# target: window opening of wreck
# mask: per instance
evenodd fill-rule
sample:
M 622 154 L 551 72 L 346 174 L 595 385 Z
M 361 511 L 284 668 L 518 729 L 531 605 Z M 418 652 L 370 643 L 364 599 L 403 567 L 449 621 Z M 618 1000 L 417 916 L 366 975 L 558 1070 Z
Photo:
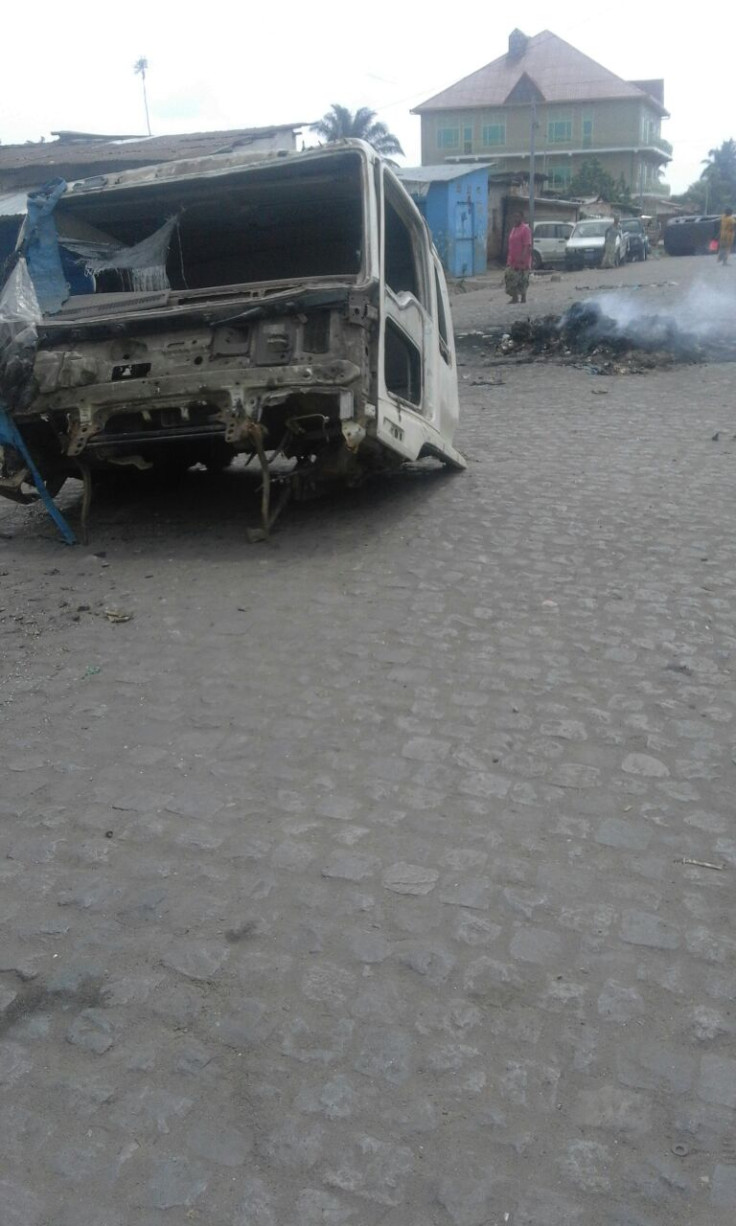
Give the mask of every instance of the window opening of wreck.
M 419 351 L 407 335 L 389 318 L 386 322 L 385 337 L 385 367 L 384 374 L 387 391 L 407 401 L 413 405 L 418 406 L 421 399 L 421 360 Z
M 437 268 L 434 269 L 437 306 L 437 320 L 439 336 L 439 346 L 442 357 L 449 366 L 450 362 L 450 355 L 447 322 L 441 284 Z
M 353 154 L 252 168 L 245 172 L 142 185 L 66 201 L 58 210 L 59 218 L 74 216 L 96 231 L 95 292 L 126 292 L 143 286 L 131 276 L 124 249 L 151 246 L 149 240 L 164 233 L 169 241 L 158 244 L 159 268 L 146 273 L 151 286 L 182 291 L 264 282 L 294 281 L 313 277 L 342 277 L 357 280 L 363 268 L 365 220 L 362 158 Z M 162 231 L 173 217 L 170 231 Z
M 422 390 L 422 356 L 420 348 L 423 342 L 422 308 L 429 309 L 429 272 L 426 256 L 426 244 L 421 220 L 403 197 L 403 193 L 387 172 L 383 173 L 383 272 L 388 301 L 385 328 L 384 355 L 384 379 L 387 391 L 418 408 L 421 404 Z M 401 315 L 401 324 L 390 316 Z
M 386 180 L 386 196 L 384 205 L 385 241 L 384 245 L 385 277 L 386 284 L 395 294 L 408 293 L 414 296 L 418 301 L 423 302 L 425 297 L 422 290 L 420 271 L 417 264 L 414 241 L 409 226 L 390 199 L 390 186 Z

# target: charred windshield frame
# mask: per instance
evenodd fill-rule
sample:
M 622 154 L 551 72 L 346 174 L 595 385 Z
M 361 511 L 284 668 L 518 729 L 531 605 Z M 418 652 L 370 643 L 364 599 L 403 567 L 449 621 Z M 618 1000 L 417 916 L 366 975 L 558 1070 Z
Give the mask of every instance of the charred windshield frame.
M 143 292 L 147 289 L 169 289 L 178 295 L 214 288 L 258 283 L 293 282 L 315 277 L 359 281 L 364 277 L 366 264 L 364 162 L 357 152 L 345 151 L 339 167 L 323 165 L 319 158 L 300 163 L 272 162 L 243 175 L 231 170 L 187 184 L 186 178 L 79 196 L 69 193 L 58 206 L 56 215 L 62 249 L 66 254 L 73 295 L 86 294 Z M 175 221 L 159 255 L 163 281 L 137 282 L 126 267 L 132 248 L 147 244 L 173 217 Z M 100 254 L 106 254 L 110 267 L 98 270 Z

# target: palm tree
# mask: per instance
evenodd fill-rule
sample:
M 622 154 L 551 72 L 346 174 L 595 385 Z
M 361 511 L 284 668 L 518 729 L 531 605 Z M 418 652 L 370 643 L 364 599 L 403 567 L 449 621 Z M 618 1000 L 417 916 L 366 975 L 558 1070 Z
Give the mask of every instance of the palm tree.
M 328 144 L 351 138 L 361 139 L 369 144 L 381 155 L 387 157 L 393 154 L 403 155 L 403 150 L 397 137 L 390 132 L 386 124 L 376 120 L 376 112 L 368 107 L 361 107 L 354 114 L 347 108 L 338 104 L 333 104 L 320 121 L 311 126 Z
M 705 168 L 701 175 L 702 179 L 716 175 L 731 179 L 736 179 L 736 141 L 730 139 L 723 142 L 719 148 L 709 150 L 705 164 Z
M 144 57 L 140 57 L 136 62 L 134 66 L 134 73 L 141 76 L 142 82 L 144 102 L 148 135 L 149 137 L 152 135 L 151 130 L 148 105 L 146 86 L 146 72 L 148 68 L 148 60 Z
M 705 208 L 719 211 L 736 200 L 736 143 L 732 138 L 723 142 L 721 146 L 710 150 L 700 177 L 705 189 Z

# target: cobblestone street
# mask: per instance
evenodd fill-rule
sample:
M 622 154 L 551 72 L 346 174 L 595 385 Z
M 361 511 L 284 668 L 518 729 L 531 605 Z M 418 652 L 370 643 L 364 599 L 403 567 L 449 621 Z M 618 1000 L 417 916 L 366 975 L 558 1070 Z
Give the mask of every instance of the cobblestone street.
M 258 521 L 254 477 L 237 467 L 216 480 L 194 470 L 174 489 L 105 496 L 92 509 L 90 546 L 67 549 L 38 508 L 0 507 L 0 654 L 3 774 L 0 795 L 0 1226 L 715 1226 L 733 1226 L 736 1200 L 736 944 L 733 936 L 736 556 L 734 365 L 688 366 L 611 379 L 548 363 L 490 368 L 479 345 L 460 348 L 464 474 L 450 475 L 432 464 L 288 511 L 270 545 L 247 545 L 245 527 Z M 458 332 L 506 318 L 498 278 L 453 299 Z M 665 260 L 622 270 L 631 283 L 694 277 L 706 262 Z M 556 309 L 575 282 L 533 284 L 530 309 Z M 80 488 L 68 482 L 61 503 L 78 517 Z

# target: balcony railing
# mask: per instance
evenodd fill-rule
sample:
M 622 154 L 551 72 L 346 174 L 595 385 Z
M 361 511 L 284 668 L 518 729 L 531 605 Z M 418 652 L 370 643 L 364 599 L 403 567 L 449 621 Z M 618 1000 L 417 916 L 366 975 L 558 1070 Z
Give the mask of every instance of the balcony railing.
M 660 136 L 655 136 L 650 138 L 647 143 L 663 152 L 669 156 L 672 156 L 673 150 L 672 144 Z

